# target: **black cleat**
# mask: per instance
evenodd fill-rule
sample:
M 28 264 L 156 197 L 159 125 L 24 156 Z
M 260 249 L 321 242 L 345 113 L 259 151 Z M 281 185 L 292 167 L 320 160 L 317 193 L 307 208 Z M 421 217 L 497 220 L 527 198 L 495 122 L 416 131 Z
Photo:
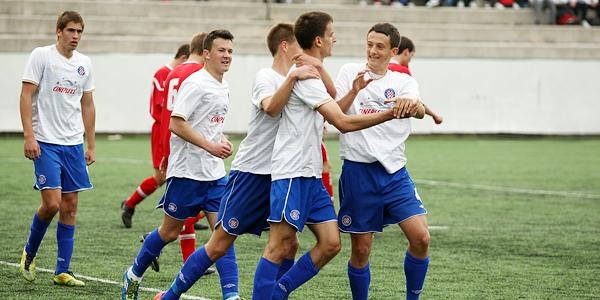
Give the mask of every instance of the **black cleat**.
M 204 273 L 204 275 L 208 275 L 212 274 L 216 272 L 216 269 L 212 267 L 209 267 Z
M 208 230 L 209 228 L 210 227 L 199 222 L 196 222 L 194 225 L 194 229 L 197 230 Z
M 133 208 L 128 207 L 125 203 L 127 203 L 125 199 L 121 204 L 122 213 L 121 218 L 125 228 L 131 228 L 132 226 L 132 216 L 134 215 L 135 209 Z
M 152 270 L 156 271 L 154 272 L 159 272 L 160 268 L 159 261 L 159 256 L 158 256 L 154 258 L 153 259 L 150 266 Z M 141 242 L 143 243 L 145 239 L 149 234 L 148 232 L 141 237 L 140 243 Z

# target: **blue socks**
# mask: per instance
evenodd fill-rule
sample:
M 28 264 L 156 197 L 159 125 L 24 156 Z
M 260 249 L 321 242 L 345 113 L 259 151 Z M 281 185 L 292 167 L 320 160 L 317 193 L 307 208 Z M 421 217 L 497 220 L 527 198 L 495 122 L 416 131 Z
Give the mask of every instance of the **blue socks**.
M 234 245 L 231 245 L 225 255 L 217 260 L 215 264 L 219 274 L 223 298 L 226 299 L 238 295 L 238 267 L 235 254 Z M 200 248 L 203 250 L 205 248 Z M 203 274 L 204 272 L 200 273 Z
M 280 265 L 271 262 L 265 258 L 261 257 L 257 265 L 254 278 L 254 283 L 252 299 L 255 300 L 270 300 L 273 289 L 276 279 L 275 279 L 279 270 Z
M 363 268 L 354 268 L 348 261 L 347 271 L 351 289 L 352 295 L 352 299 L 357 300 L 364 300 L 368 299 L 369 287 L 371 279 L 370 268 L 370 264 L 368 264 Z
M 74 244 L 74 239 L 75 225 L 68 225 L 58 222 L 57 223 L 57 230 L 56 232 L 58 249 L 57 254 L 57 261 L 56 266 L 55 275 L 68 271 L 70 264 L 73 252 Z
M 310 252 L 306 252 L 292 267 L 289 271 L 282 276 L 274 287 L 271 299 L 286 299 L 291 292 L 315 276 L 319 271 L 312 261 L 310 256 Z
M 207 254 L 204 246 L 195 251 L 188 259 L 166 293 L 163 295 L 162 299 L 177 299 L 191 287 L 204 273 L 213 263 Z M 238 269 L 235 254 L 234 246 L 232 245 L 223 257 L 217 260 L 216 265 L 220 277 L 223 299 L 238 295 Z
M 422 259 L 417 258 L 413 256 L 407 251 L 405 255 L 404 266 L 404 270 L 406 278 L 406 287 L 407 293 L 406 300 L 417 300 L 423 288 L 424 283 L 429 263 L 429 257 Z
M 47 229 L 51 222 L 45 222 L 38 218 L 37 212 L 35 213 L 31 224 L 29 237 L 25 248 L 26 253 L 33 257 L 35 257 L 37 253 Z
M 280 265 L 278 273 L 276 277 L 276 280 L 279 280 L 294 264 L 294 259 L 284 259 Z
M 154 258 L 159 256 L 161 251 L 166 244 L 160 237 L 158 233 L 158 229 L 154 229 L 146 238 L 139 251 L 132 268 L 132 272 L 138 277 L 142 277 Z

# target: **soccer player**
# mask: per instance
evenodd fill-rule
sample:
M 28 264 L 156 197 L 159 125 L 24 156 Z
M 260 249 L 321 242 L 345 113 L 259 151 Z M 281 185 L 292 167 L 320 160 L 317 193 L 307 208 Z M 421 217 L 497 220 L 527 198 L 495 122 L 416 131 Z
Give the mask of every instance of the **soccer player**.
M 415 99 L 397 99 L 402 106 L 401 110 L 391 108 L 377 113 L 361 116 L 346 116 L 329 94 L 322 80 L 313 78 L 297 81 L 294 85 L 290 98 L 283 110 L 273 149 L 272 164 L 272 181 L 270 195 L 270 213 L 268 219 L 271 227 L 268 243 L 256 269 L 254 281 L 253 299 L 285 299 L 294 290 L 317 274 L 319 270 L 339 252 L 341 247 L 337 219 L 332 202 L 321 181 L 322 168 L 321 145 L 324 119 L 341 131 L 345 132 L 363 129 L 397 117 L 406 113 L 405 109 L 416 110 L 420 102 Z M 312 56 L 322 61 L 325 57 L 330 56 L 335 40 L 332 17 L 324 12 L 308 12 L 300 16 L 296 21 L 294 29 L 296 38 L 306 55 Z M 280 266 L 296 240 L 296 232 L 302 232 L 306 224 L 316 236 L 316 245 L 302 256 L 279 280 L 276 279 Z M 364 72 L 356 76 L 355 84 L 356 90 L 360 90 L 371 81 L 363 78 Z M 356 92 L 353 90 L 345 96 L 353 98 Z
M 174 57 L 170 63 L 164 65 L 155 72 L 153 79 L 153 88 L 150 99 L 150 114 L 154 121 L 152 125 L 151 134 L 151 147 L 154 175 L 143 180 L 130 197 L 121 203 L 122 213 L 121 218 L 123 223 L 126 228 L 131 228 L 132 224 L 132 218 L 134 214 L 136 206 L 165 183 L 165 179 L 159 170 L 159 165 L 163 156 L 161 152 L 162 148 L 160 142 L 161 113 L 163 109 L 163 100 L 166 94 L 165 87 L 165 79 L 171 70 L 188 59 L 189 53 L 189 44 L 184 44 L 179 47 Z
M 400 42 L 398 49 L 398 53 L 391 59 L 389 64 L 388 69 L 396 72 L 405 73 L 412 76 L 409 68 L 409 64 L 416 51 L 414 44 L 409 38 L 402 36 Z M 443 122 L 443 118 L 439 115 L 433 111 L 426 105 L 425 108 L 426 109 L 425 113 L 433 118 L 434 122 L 439 125 Z
M 20 263 L 20 272 L 27 281 L 36 280 L 35 260 L 37 252 L 48 227 L 57 213 L 59 216 L 57 224 L 56 235 L 58 248 L 55 273 L 53 279 L 54 284 L 68 286 L 85 286 L 84 282 L 76 278 L 70 270 L 70 266 L 74 245 L 74 237 L 78 199 L 78 192 L 93 188 L 86 167 L 95 162 L 95 109 L 92 93 L 94 89 L 91 59 L 76 50 L 84 31 L 84 20 L 77 11 L 65 11 L 59 15 L 56 25 L 57 43 L 52 45 L 34 48 L 25 67 L 20 98 L 20 110 L 24 136 L 24 156 L 34 162 L 35 183 L 33 187 L 41 192 L 41 203 L 33 217 L 27 243 L 24 248 Z M 84 153 L 84 134 L 87 141 L 87 149 Z
M 410 243 L 405 254 L 404 267 L 406 278 L 407 299 L 418 299 L 423 286 L 429 262 L 428 246 L 430 238 L 425 215 L 427 212 L 406 169 L 405 141 L 409 136 L 411 129 L 410 120 L 405 118 L 384 123 L 358 132 L 343 133 L 340 140 L 340 155 L 343 160 L 342 172 L 340 178 L 340 208 L 338 214 L 339 229 L 351 236 L 351 255 L 348 264 L 348 273 L 353 299 L 357 300 L 368 299 L 368 291 L 370 283 L 370 271 L 369 258 L 374 232 L 382 232 L 384 226 L 391 224 L 398 224 Z M 397 54 L 400 37 L 397 29 L 389 23 L 375 24 L 368 32 L 366 50 L 368 75 L 374 80 L 353 99 L 341 99 L 337 102 L 343 110 L 352 115 L 366 115 L 385 109 L 387 100 L 394 97 L 403 96 L 419 98 L 418 83 L 408 74 L 388 71 L 388 65 L 391 58 Z M 356 73 L 365 69 L 365 63 L 351 63 L 345 65 L 340 69 L 336 83 L 339 95 L 354 89 L 353 82 Z M 423 118 L 424 106 L 420 105 L 421 111 L 413 116 Z
M 167 186 L 158 207 L 162 208 L 165 214 L 161 226 L 149 234 L 138 253 L 133 265 L 124 272 L 123 277 L 122 299 L 137 299 L 138 289 L 144 273 L 152 261 L 166 245 L 177 238 L 187 217 L 196 216 L 200 210 L 205 211 L 209 223 L 213 229 L 221 198 L 227 180 L 223 160 L 233 153 L 233 145 L 223 134 L 223 125 L 229 106 L 229 85 L 222 77 L 229 69 L 232 60 L 233 46 L 233 36 L 228 30 L 213 30 L 204 39 L 203 46 L 204 68 L 190 75 L 182 84 L 177 94 L 170 121 L 170 128 L 174 134 L 171 138 L 171 149 L 167 170 Z M 223 296 L 230 297 L 237 295 L 238 287 L 237 264 L 235 258 L 233 249 L 215 263 L 219 272 Z
M 163 178 L 165 178 L 168 161 L 168 157 L 170 153 L 170 144 L 171 132 L 169 129 L 170 120 L 177 93 L 182 82 L 190 75 L 198 71 L 204 66 L 203 49 L 203 43 L 206 33 L 200 31 L 192 39 L 190 43 L 190 51 L 189 58 L 183 63 L 174 68 L 166 77 L 164 86 L 166 90 L 162 105 L 161 120 L 161 124 L 159 136 L 160 142 L 158 143 L 162 148 L 159 170 Z M 182 256 L 184 263 L 195 250 L 196 239 L 195 232 L 195 224 L 204 215 L 201 211 L 198 215 L 186 219 L 179 235 Z M 151 266 L 154 270 L 158 262 L 157 260 Z M 210 268 L 207 273 L 214 273 L 214 269 Z
M 299 79 L 322 77 L 316 67 L 323 71 L 321 61 L 315 61 L 316 66 L 308 65 L 297 69 L 286 78 L 289 70 L 293 63 L 293 58 L 301 54 L 301 49 L 295 39 L 292 24 L 280 23 L 271 29 L 267 37 L 268 47 L 273 57 L 272 66 L 258 71 L 253 86 L 251 114 L 247 136 L 241 143 L 238 151 L 232 163 L 228 182 L 220 205 L 216 228 L 208 242 L 194 253 L 184 265 L 167 292 L 156 295 L 155 299 L 177 299 L 193 285 L 201 276 L 203 271 L 232 249 L 237 236 L 248 233 L 260 236 L 263 229 L 269 226 L 266 221 L 269 211 L 269 196 L 271 181 L 271 153 L 279 122 L 281 110 L 289 98 L 294 82 Z M 282 275 L 294 262 L 296 247 L 292 247 L 280 269 Z

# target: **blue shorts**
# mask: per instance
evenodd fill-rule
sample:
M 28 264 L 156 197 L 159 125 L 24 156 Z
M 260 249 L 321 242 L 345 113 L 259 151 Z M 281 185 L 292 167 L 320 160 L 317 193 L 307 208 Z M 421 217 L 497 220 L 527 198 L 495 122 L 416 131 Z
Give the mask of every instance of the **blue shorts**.
M 405 167 L 392 174 L 387 173 L 386 169 L 378 162 L 370 163 L 362 163 L 345 160 L 343 165 L 339 183 L 339 189 L 340 209 L 338 215 L 338 224 L 340 231 L 354 233 L 381 232 L 386 225 L 397 224 L 414 216 L 428 214 Z
M 38 190 L 51 189 L 62 189 L 62 193 L 66 193 L 77 192 L 93 188 L 89 178 L 83 147 L 83 144 L 66 146 L 64 145 L 51 144 L 38 141 L 41 152 L 41 156 L 34 160 L 34 166 L 35 182 L 33 187 Z
M 177 220 L 184 220 L 189 217 L 195 217 L 200 211 L 204 211 L 208 213 L 217 213 L 219 208 L 220 200 L 223 194 L 227 180 L 226 176 L 217 180 L 211 181 L 200 181 L 187 178 L 182 178 L 172 177 L 167 179 L 165 191 L 156 208 L 163 208 L 164 213 Z
M 246 233 L 256 234 L 259 237 L 264 229 L 270 227 L 266 221 L 269 214 L 269 202 L 271 183 L 271 175 L 262 175 L 232 170 L 229 175 L 229 180 L 225 188 L 224 194 L 221 200 L 219 211 L 217 219 L 217 224 L 221 223 L 222 227 L 227 233 L 237 236 Z
M 282 179 L 273 181 L 271 185 L 269 222 L 282 222 L 285 218 L 285 221 L 296 228 L 298 232 L 302 232 L 305 224 L 313 224 L 336 221 L 336 216 L 334 207 L 331 198 L 324 187 L 321 178 L 309 177 L 298 177 L 294 178 Z

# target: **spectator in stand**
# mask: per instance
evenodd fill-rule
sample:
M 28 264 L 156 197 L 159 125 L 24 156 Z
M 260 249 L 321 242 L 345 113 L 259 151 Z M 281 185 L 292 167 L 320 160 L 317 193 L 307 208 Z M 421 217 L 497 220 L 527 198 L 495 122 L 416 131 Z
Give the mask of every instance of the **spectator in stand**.
M 532 0 L 531 4 L 534 10 L 535 16 L 535 24 L 541 24 L 543 15 L 545 10 L 548 9 L 550 10 L 549 20 L 548 24 L 556 24 L 557 9 L 555 0 Z

